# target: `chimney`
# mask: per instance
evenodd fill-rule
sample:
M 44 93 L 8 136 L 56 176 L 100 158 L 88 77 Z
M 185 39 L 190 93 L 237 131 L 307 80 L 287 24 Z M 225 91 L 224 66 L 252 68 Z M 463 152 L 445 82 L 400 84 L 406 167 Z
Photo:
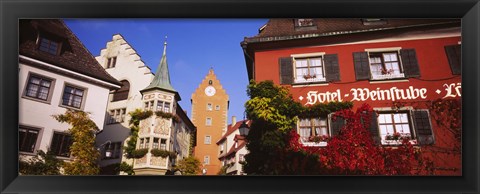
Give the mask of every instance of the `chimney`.
M 231 126 L 234 126 L 235 125 L 237 121 L 236 120 L 236 116 L 232 116 L 231 122 Z

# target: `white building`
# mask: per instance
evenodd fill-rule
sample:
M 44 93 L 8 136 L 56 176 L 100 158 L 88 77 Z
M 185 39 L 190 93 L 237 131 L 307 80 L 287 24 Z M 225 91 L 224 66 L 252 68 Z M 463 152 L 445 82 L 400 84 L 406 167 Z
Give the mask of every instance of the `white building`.
M 232 120 L 230 126 L 229 124 L 227 130 L 224 134 L 221 139 L 216 142 L 219 148 L 219 153 L 218 157 L 221 162 L 223 167 L 227 166 L 226 174 L 231 175 L 243 175 L 245 174 L 242 169 L 242 162 L 245 161 L 244 156 L 249 152 L 246 148 L 246 141 L 244 136 L 240 135 L 239 129 L 244 121 L 250 128 L 251 122 L 250 120 L 242 120 L 237 122 L 235 116 L 232 116 Z
M 50 149 L 59 158 L 67 160 L 71 159 L 69 147 L 72 141 L 66 130 L 71 127 L 67 124 L 58 122 L 51 116 L 62 114 L 68 109 L 80 110 L 90 113 L 91 118 L 101 131 L 103 127 L 108 98 L 110 90 L 119 89 L 121 84 L 104 70 L 63 21 L 59 20 L 25 20 L 21 19 L 19 29 L 19 124 L 19 159 L 35 155 L 38 149 L 46 152 Z
M 191 135 L 197 130 L 178 103 L 180 99 L 178 92 L 171 86 L 166 58 L 166 43 L 160 64 L 155 75 L 151 71 L 132 47 L 121 35 L 117 34 L 106 44 L 106 48 L 101 50 L 100 56 L 96 57 L 97 61 L 104 67 L 106 71 L 122 83 L 122 87 L 110 94 L 105 116 L 106 120 L 104 130 L 98 134 L 96 144 L 102 151 L 100 164 L 103 174 L 114 174 L 119 173 L 114 169 L 123 161 L 132 166 L 136 174 L 164 174 L 172 170 L 172 166 L 177 161 L 189 156 L 191 152 Z M 147 153 L 144 157 L 136 159 L 127 158 L 123 153 L 123 149 L 130 137 L 130 113 L 136 109 L 159 111 L 174 114 L 178 120 L 162 118 L 154 115 L 140 122 L 139 136 L 137 140 L 137 149 L 148 148 L 149 152 L 153 149 L 160 149 L 176 153 L 176 158 L 168 157 L 156 157 L 151 153 Z
M 120 34 L 113 35 L 112 40 L 106 43 L 106 48 L 102 49 L 99 56 L 95 58 L 103 67 L 107 72 L 122 83 L 121 88 L 110 93 L 106 110 L 104 130 L 97 135 L 96 145 L 101 148 L 101 155 L 100 166 L 105 167 L 112 164 L 117 164 L 124 161 L 131 165 L 133 161 L 123 157 L 123 148 L 130 135 L 130 128 L 129 123 L 130 117 L 128 113 L 138 109 L 143 109 L 142 95 L 139 91 L 148 86 L 153 79 L 154 75 L 141 59 L 135 50 Z M 106 150 L 110 151 L 112 155 L 106 156 Z

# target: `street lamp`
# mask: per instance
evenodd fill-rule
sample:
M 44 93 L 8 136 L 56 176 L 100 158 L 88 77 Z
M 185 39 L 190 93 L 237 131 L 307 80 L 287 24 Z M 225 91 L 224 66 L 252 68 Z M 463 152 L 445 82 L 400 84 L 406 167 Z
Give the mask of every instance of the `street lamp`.
M 248 134 L 250 129 L 247 124 L 246 121 L 246 114 L 244 111 L 244 119 L 242 123 L 239 127 L 239 129 L 240 135 L 246 137 Z
M 104 145 L 108 143 L 108 146 L 109 144 L 107 151 L 106 149 L 105 156 L 106 158 L 110 158 L 112 154 L 111 148 L 110 143 L 111 145 L 111 141 L 109 140 L 99 146 L 99 148 L 96 149 L 99 151 L 100 151 L 100 147 L 102 147 Z

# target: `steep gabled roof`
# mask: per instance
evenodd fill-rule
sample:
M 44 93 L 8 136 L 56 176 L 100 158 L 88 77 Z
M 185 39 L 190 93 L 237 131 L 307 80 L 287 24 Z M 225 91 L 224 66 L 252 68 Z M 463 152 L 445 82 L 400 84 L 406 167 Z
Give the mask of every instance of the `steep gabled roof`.
M 84 45 L 66 25 L 62 20 L 56 19 L 21 19 L 19 27 L 19 54 L 31 58 L 48 63 L 52 65 L 101 80 L 116 85 L 121 85 L 121 83 L 106 72 Z M 37 43 L 39 35 L 46 35 L 53 36 L 61 42 L 61 50 L 58 55 L 54 55 L 39 50 Z
M 251 121 L 249 120 L 243 120 L 239 121 L 235 122 L 237 123 L 233 123 L 227 126 L 227 130 L 223 136 L 217 141 L 217 145 L 218 144 L 223 141 L 230 135 L 239 129 L 240 125 L 244 122 L 242 121 L 246 121 L 246 123 L 250 128 L 251 124 Z

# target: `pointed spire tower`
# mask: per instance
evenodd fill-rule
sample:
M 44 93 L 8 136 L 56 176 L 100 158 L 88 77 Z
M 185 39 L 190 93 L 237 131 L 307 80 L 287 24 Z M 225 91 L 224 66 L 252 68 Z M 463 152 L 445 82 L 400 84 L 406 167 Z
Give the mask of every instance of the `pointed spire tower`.
M 151 83 L 144 89 L 140 91 L 142 94 L 147 91 L 158 89 L 163 91 L 175 93 L 175 98 L 176 96 L 177 101 L 181 101 L 177 91 L 175 90 L 171 84 L 166 54 L 167 45 L 167 41 L 165 39 L 163 54 L 158 67 L 155 75 Z
M 177 113 L 184 113 L 178 103 L 180 97 L 177 91 L 172 86 L 170 80 L 166 55 L 166 48 L 167 44 L 165 40 L 163 55 L 154 77 L 150 84 L 144 89 L 140 91 L 142 94 L 143 110 L 147 111 L 162 112 L 166 114 L 176 115 L 179 120 L 180 118 Z M 160 149 L 174 153 L 179 153 L 181 145 L 177 141 L 176 132 L 175 134 L 174 118 L 170 117 L 158 116 L 155 113 L 148 118 L 141 120 L 139 124 L 139 129 L 137 141 L 137 149 L 142 149 L 146 148 L 150 150 L 155 149 Z M 142 175 L 148 174 L 152 175 L 164 175 L 168 170 L 172 170 L 174 158 L 157 156 L 151 153 L 147 153 L 141 158 L 135 160 L 133 169 L 136 175 Z

